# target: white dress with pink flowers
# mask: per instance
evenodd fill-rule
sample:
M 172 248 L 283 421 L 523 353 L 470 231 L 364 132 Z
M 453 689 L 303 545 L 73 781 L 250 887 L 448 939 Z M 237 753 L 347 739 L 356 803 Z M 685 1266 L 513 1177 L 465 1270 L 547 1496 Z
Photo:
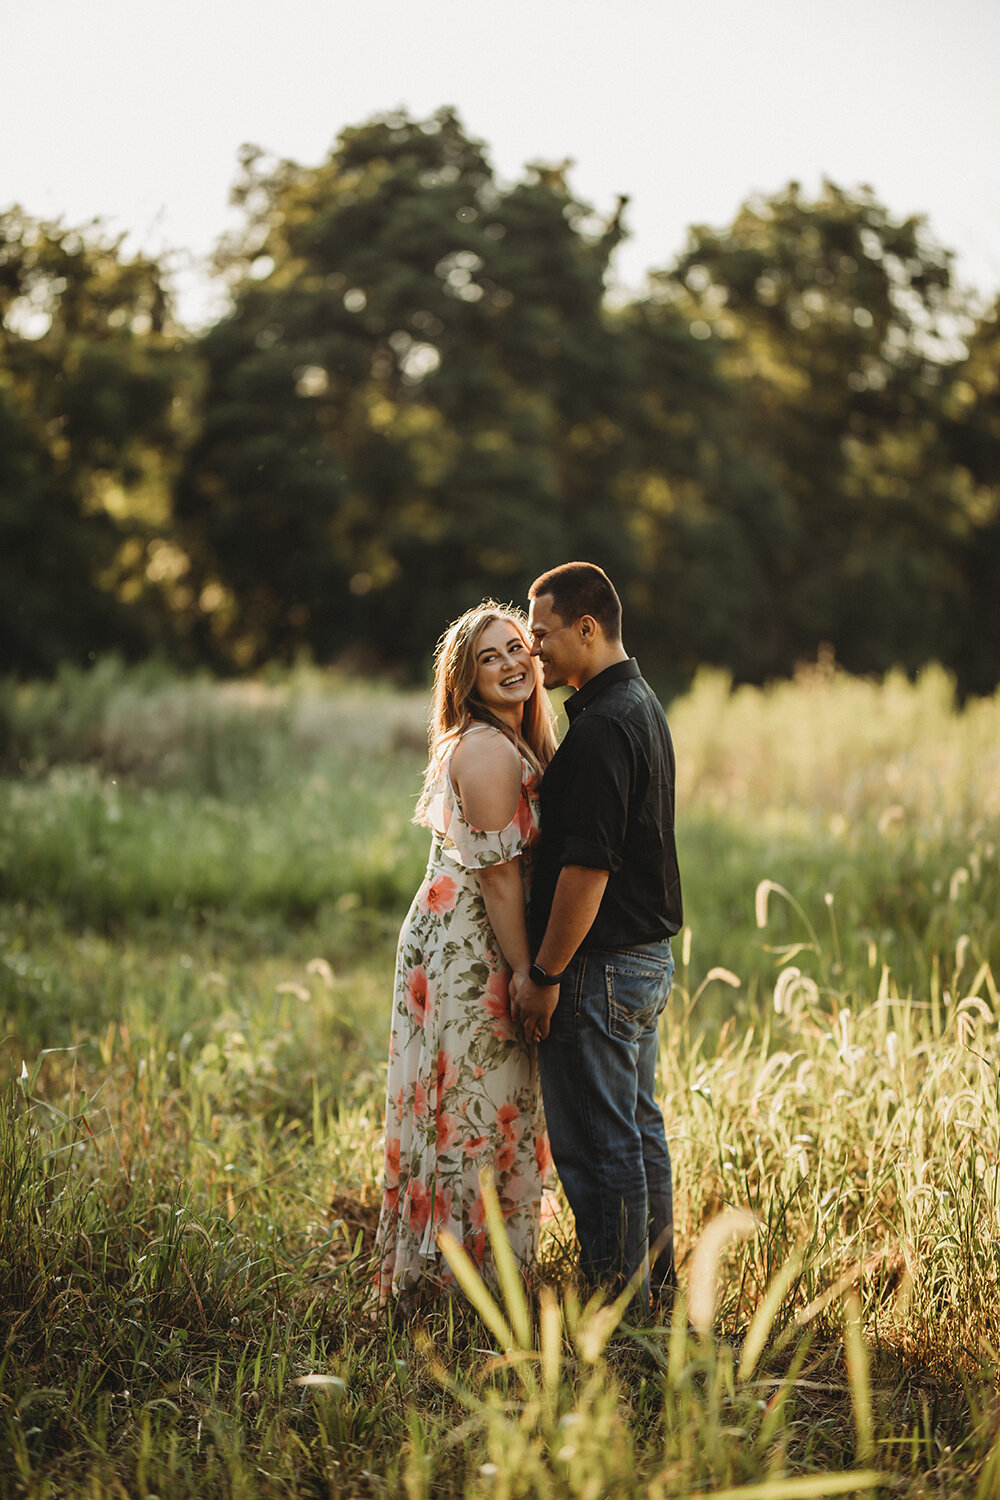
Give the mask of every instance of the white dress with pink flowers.
M 434 833 L 427 872 L 400 933 L 393 1000 L 386 1111 L 385 1188 L 376 1244 L 379 1301 L 437 1291 L 454 1283 L 437 1243 L 438 1232 L 447 1228 L 489 1276 L 491 1269 L 480 1182 L 484 1169 L 492 1173 L 514 1253 L 527 1274 L 537 1254 L 543 1180 L 551 1163 L 534 1052 L 513 1032 L 507 1001 L 508 970 L 491 929 L 475 870 L 520 856 L 526 883 L 538 825 L 536 777 L 523 760 L 521 794 L 515 818 L 500 832 L 478 831 L 466 821 L 446 768 L 428 807 L 427 822 Z

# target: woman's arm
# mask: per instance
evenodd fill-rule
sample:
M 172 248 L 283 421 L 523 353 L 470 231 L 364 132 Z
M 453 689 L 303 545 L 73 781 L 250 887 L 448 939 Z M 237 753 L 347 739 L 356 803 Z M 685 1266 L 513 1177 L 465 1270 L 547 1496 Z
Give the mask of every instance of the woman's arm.
M 503 735 L 478 732 L 462 741 L 453 756 L 451 766 L 452 783 L 460 799 L 466 821 L 479 830 L 494 831 L 506 828 L 516 814 L 521 792 L 522 771 L 520 757 L 512 744 Z M 524 895 L 519 858 L 478 869 L 476 875 L 490 922 L 507 965 L 518 975 L 527 973 L 530 957 L 526 928 Z
M 489 919 L 504 958 L 510 969 L 519 977 L 526 976 L 530 962 L 530 956 L 526 926 L 524 893 L 519 856 L 511 861 L 487 867 L 476 872 L 479 885 Z

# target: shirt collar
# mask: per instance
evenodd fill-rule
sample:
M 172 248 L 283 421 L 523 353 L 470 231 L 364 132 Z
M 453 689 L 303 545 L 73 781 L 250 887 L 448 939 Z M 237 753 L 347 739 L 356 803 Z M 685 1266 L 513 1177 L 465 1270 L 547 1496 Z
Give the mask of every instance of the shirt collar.
M 641 675 L 636 659 L 631 657 L 626 660 L 614 663 L 599 673 L 567 698 L 564 704 L 565 711 L 570 722 L 581 713 L 608 687 L 618 682 L 636 678 Z

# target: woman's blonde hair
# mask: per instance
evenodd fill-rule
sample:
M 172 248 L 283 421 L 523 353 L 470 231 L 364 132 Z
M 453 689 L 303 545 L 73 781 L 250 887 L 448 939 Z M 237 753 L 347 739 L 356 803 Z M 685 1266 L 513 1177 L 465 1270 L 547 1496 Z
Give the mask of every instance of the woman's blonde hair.
M 491 712 L 475 693 L 478 668 L 476 649 L 481 633 L 496 620 L 509 622 L 529 645 L 526 616 L 515 607 L 488 600 L 466 612 L 449 626 L 436 647 L 434 685 L 428 721 L 429 760 L 413 821 L 423 823 L 434 785 L 464 730 L 474 721 L 488 724 L 502 732 L 539 772 L 545 769 L 557 746 L 554 716 L 542 683 L 541 671 L 536 658 L 529 658 L 527 669 L 535 675 L 535 687 L 524 704 L 520 734 Z

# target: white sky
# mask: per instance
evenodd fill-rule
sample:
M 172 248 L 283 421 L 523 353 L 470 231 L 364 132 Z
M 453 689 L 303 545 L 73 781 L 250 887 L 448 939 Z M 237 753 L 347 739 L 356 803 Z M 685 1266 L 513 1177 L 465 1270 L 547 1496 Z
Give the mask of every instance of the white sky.
M 531 160 L 576 162 L 569 181 L 578 196 L 605 212 L 626 192 L 631 238 L 617 255 L 617 279 L 637 290 L 647 270 L 674 259 L 691 223 L 726 224 L 751 191 L 776 192 L 792 178 L 814 191 L 824 173 L 846 188 L 868 182 L 894 214 L 926 213 L 936 239 L 958 253 L 959 278 L 991 297 L 1000 289 L 1000 5 L 997 0 L 491 0 L 100 0 L 0 0 L 0 209 L 18 201 L 30 214 L 78 224 L 100 215 L 135 248 L 177 250 L 181 317 L 202 321 L 212 309 L 199 263 L 231 220 L 227 202 L 243 141 L 308 164 L 321 160 L 342 128 L 401 105 L 420 118 L 444 104 L 456 105 L 468 133 L 485 141 L 499 175 L 509 181 Z

